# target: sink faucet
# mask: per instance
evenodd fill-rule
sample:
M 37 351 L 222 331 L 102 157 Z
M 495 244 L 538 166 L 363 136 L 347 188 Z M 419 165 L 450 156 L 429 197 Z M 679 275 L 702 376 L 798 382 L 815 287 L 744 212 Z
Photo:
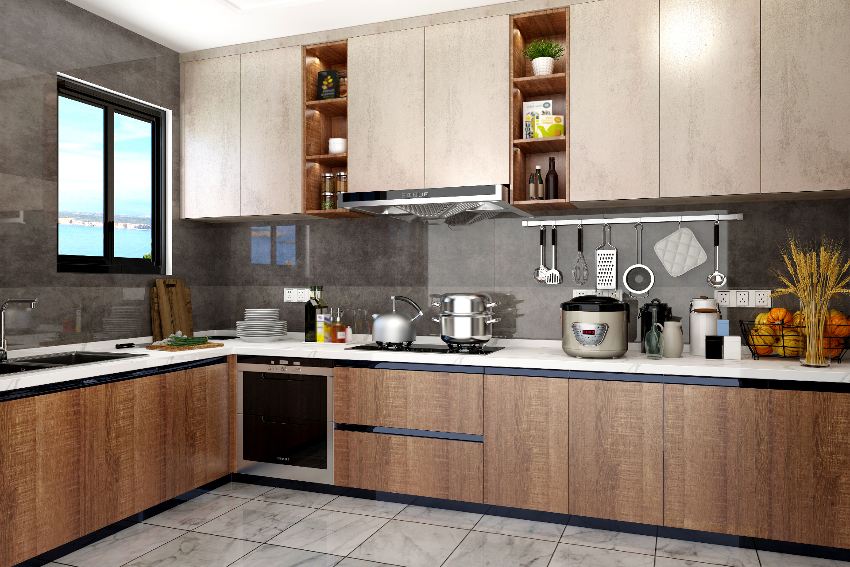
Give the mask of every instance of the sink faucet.
M 35 309 L 38 299 L 6 299 L 0 307 L 0 362 L 6 361 L 8 356 L 7 349 L 5 315 L 7 308 L 12 304 L 16 303 L 29 304 L 29 309 Z

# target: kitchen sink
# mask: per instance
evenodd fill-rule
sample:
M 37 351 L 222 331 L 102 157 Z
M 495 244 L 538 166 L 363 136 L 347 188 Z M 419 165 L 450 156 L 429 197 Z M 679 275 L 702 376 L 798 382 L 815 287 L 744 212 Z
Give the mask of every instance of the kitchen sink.
M 75 352 L 58 353 L 16 358 L 0 363 L 0 375 L 8 375 L 28 371 L 58 368 L 67 366 L 93 363 L 121 359 L 148 356 L 144 354 L 115 353 L 101 352 L 91 352 L 73 351 Z

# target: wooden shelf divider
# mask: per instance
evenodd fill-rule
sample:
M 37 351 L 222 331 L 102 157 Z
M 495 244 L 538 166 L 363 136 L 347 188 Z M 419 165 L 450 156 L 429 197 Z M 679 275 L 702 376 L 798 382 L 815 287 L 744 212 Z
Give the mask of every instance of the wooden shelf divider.
M 341 98 L 307 101 L 306 104 L 306 109 L 318 111 L 326 114 L 329 116 L 343 116 L 347 115 L 347 97 L 339 97 Z
M 344 167 L 347 163 L 347 153 L 343 154 L 332 154 L 310 155 L 306 156 L 306 161 L 329 166 L 330 167 Z
M 556 137 L 521 139 L 517 139 L 513 141 L 514 146 L 526 154 L 543 153 L 566 152 L 566 136 L 558 136 Z
M 566 73 L 553 73 L 553 74 L 541 76 L 523 77 L 513 78 L 514 87 L 518 89 L 524 97 L 530 97 L 560 94 L 566 93 Z

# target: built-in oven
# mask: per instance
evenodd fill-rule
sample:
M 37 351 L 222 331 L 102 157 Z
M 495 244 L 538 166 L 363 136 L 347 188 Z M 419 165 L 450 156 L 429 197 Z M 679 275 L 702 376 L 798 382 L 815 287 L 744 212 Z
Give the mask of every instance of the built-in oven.
M 237 361 L 238 383 L 238 469 L 240 473 L 329 484 L 333 484 L 333 361 L 259 356 L 239 356 Z

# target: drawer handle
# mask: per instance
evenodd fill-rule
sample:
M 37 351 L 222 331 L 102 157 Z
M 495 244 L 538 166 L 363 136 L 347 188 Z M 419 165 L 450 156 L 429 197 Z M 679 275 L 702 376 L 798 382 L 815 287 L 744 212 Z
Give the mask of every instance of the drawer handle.
M 261 416 L 261 422 L 266 424 L 283 425 L 289 425 L 289 423 L 288 422 L 284 422 L 276 421 L 269 419 L 264 416 Z

